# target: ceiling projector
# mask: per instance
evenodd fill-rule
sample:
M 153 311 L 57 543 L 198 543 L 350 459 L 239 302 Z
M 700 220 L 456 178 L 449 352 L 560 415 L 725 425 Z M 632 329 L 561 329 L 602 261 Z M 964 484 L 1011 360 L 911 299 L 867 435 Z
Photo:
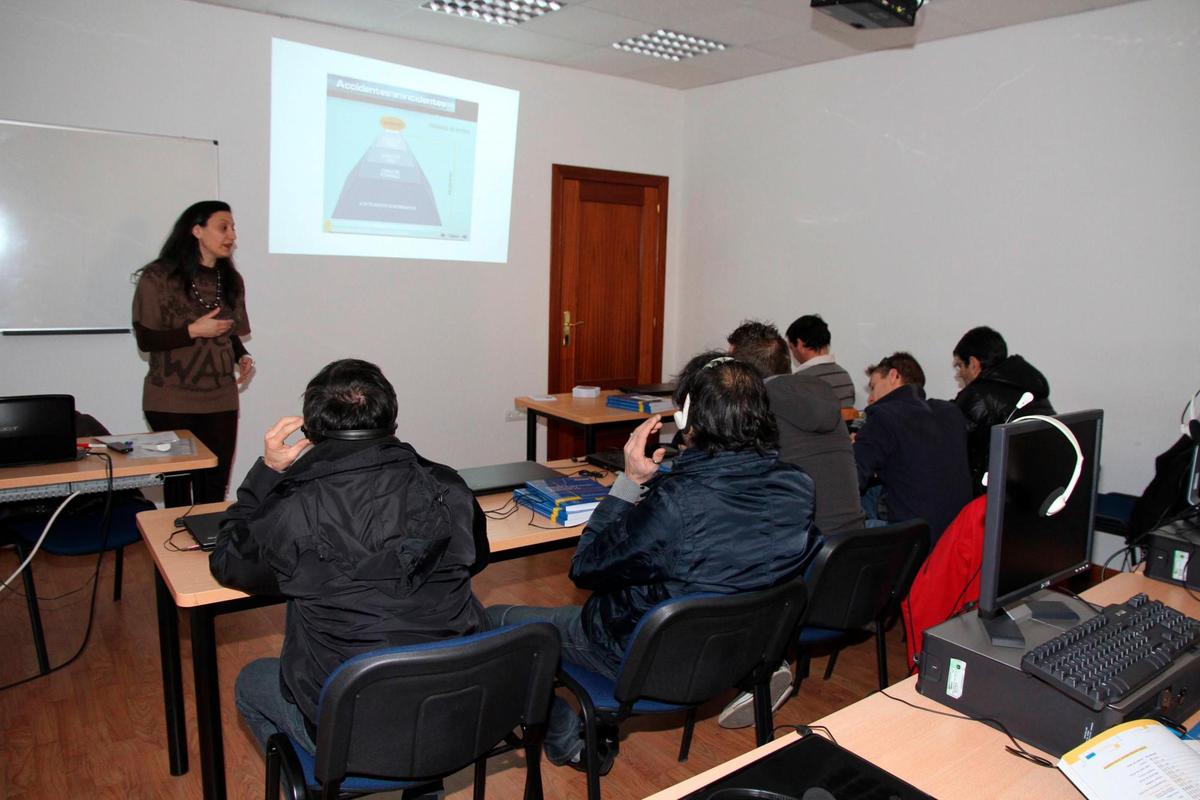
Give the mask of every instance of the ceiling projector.
M 811 0 L 811 7 L 831 16 L 858 29 L 869 29 L 903 27 L 912 27 L 915 23 L 916 14 L 924 0 Z

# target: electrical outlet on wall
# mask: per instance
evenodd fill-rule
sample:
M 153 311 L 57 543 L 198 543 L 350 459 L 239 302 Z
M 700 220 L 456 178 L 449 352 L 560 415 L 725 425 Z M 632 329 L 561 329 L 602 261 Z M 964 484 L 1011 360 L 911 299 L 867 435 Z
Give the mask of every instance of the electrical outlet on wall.
M 506 422 L 514 422 L 526 420 L 526 413 L 522 411 L 514 409 L 510 409 L 505 412 L 504 418 Z

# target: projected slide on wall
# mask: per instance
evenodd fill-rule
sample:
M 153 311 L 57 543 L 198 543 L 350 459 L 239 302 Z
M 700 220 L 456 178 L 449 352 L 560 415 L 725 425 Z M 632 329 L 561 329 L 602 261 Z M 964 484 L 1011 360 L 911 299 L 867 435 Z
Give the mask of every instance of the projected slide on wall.
M 272 253 L 464 260 L 499 262 L 506 261 L 518 103 L 517 91 L 366 58 L 276 39 L 272 51 L 271 153 L 269 247 Z

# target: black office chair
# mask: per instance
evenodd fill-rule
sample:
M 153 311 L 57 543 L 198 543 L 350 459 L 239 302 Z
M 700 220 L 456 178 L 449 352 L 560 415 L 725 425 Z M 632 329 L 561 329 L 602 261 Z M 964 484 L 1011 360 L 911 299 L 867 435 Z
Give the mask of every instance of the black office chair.
M 281 777 L 289 800 L 333 799 L 348 793 L 366 794 L 400 790 L 421 792 L 469 764 L 475 763 L 474 798 L 484 798 L 487 758 L 522 746 L 526 762 L 525 799 L 542 798 L 541 751 L 561 642 L 556 627 L 540 622 L 511 626 L 456 639 L 380 650 L 350 659 L 329 676 L 322 689 L 313 756 L 283 733 L 276 733 L 268 738 L 266 757 L 266 800 L 278 800 Z M 520 739 L 513 733 L 520 726 Z
M 827 536 L 806 573 L 809 585 L 809 601 L 798 635 L 796 689 L 808 675 L 812 649 L 830 644 L 835 648 L 829 658 L 823 679 L 830 679 L 840 647 L 874 635 L 876 642 L 879 686 L 881 690 L 888 686 L 885 633 L 889 622 L 894 622 L 900 606 L 929 550 L 930 533 L 928 523 L 918 519 L 881 527 L 861 529 Z
M 601 733 L 617 748 L 616 726 L 630 715 L 687 711 L 678 761 L 685 761 L 689 751 L 697 706 L 738 685 L 754 692 L 756 733 L 759 745 L 771 741 L 773 726 L 769 685 L 770 675 L 780 662 L 805 605 L 806 593 L 803 577 L 796 577 L 773 588 L 731 595 L 697 594 L 664 601 L 645 613 L 635 629 L 623 662 L 614 680 L 564 660 L 559 669 L 559 681 L 577 697 L 583 712 L 588 793 L 589 800 L 600 800 Z

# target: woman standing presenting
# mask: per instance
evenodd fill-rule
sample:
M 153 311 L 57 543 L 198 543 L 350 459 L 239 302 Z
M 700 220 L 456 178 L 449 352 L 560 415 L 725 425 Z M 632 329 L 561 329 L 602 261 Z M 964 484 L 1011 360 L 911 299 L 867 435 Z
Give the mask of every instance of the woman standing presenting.
M 219 201 L 202 201 L 191 206 L 178 218 L 157 259 L 138 271 L 131 319 L 139 349 L 149 354 L 149 370 L 144 383 L 143 407 L 146 420 L 154 431 L 189 429 L 219 458 L 217 467 L 192 474 L 193 498 L 187 498 L 186 480 L 168 479 L 163 491 L 167 507 L 224 500 L 236 441 L 239 402 L 238 387 L 250 377 L 254 365 L 240 338 L 251 333 L 244 300 L 244 283 L 231 258 L 237 236 L 229 204 Z

